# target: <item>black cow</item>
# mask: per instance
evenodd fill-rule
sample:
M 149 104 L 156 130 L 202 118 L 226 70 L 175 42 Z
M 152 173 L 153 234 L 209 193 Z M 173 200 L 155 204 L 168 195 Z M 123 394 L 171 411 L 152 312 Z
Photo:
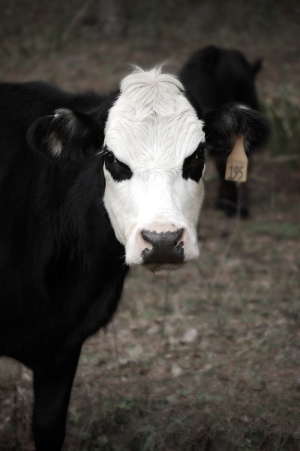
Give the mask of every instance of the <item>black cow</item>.
M 180 78 L 185 88 L 188 92 L 191 100 L 197 109 L 202 108 L 207 110 L 214 109 L 226 104 L 234 102 L 242 104 L 259 111 L 260 107 L 255 87 L 255 78 L 261 67 L 262 62 L 260 58 L 250 64 L 241 52 L 237 50 L 226 49 L 213 46 L 209 46 L 200 49 L 195 52 L 184 65 L 180 72 Z M 225 211 L 228 216 L 232 216 L 238 214 L 243 218 L 249 217 L 249 196 L 247 183 L 238 184 L 224 179 L 226 163 L 225 158 L 215 158 L 216 166 L 221 178 L 217 203 L 217 207 Z M 249 162 L 249 169 L 251 166 L 251 162 Z
M 59 451 L 64 441 L 66 416 L 71 389 L 82 345 L 86 338 L 108 323 L 116 310 L 129 265 L 140 264 L 153 271 L 176 268 L 198 255 L 196 226 L 203 195 L 204 148 L 222 153 L 231 148 L 237 135 L 243 134 L 247 152 L 262 145 L 268 133 L 268 125 L 258 113 L 232 106 L 214 110 L 200 120 L 184 94 L 182 85 L 174 76 L 161 73 L 159 67 L 147 72 L 137 69 L 122 81 L 120 91 L 106 95 L 92 94 L 74 95 L 40 82 L 0 84 L 0 138 L 0 354 L 19 360 L 34 372 L 33 434 L 37 451 Z

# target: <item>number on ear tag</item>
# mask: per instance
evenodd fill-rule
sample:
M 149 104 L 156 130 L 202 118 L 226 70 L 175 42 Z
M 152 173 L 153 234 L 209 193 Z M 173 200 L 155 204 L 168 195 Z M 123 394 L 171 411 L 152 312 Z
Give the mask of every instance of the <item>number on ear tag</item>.
M 225 180 L 233 181 L 238 182 L 245 182 L 247 179 L 247 173 L 248 159 L 245 152 L 243 141 L 243 136 L 237 136 L 235 144 L 230 154 L 227 159 L 225 176 Z

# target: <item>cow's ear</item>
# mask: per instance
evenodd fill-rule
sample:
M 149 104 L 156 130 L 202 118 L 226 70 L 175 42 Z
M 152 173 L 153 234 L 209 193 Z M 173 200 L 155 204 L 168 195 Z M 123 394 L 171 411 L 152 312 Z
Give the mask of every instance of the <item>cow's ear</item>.
M 104 124 L 97 121 L 90 115 L 72 111 L 67 109 L 58 109 L 54 115 L 44 116 L 35 121 L 30 127 L 27 133 L 27 141 L 30 147 L 35 151 L 39 153 L 43 153 L 47 158 L 52 160 L 81 162 L 96 154 L 102 147 L 104 139 Z
M 244 147 L 248 156 L 253 150 L 257 150 L 264 147 L 268 140 L 270 133 L 270 128 L 269 123 L 265 117 L 260 113 L 242 105 L 230 104 L 221 107 L 206 114 L 205 119 L 204 131 L 206 138 L 206 147 L 209 153 L 215 156 L 226 156 L 232 150 L 237 135 L 242 135 L 244 139 Z

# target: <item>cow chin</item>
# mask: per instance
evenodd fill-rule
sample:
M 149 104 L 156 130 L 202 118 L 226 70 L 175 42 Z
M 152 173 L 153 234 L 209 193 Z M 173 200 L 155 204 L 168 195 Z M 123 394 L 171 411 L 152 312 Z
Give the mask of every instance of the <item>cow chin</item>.
M 143 264 L 142 266 L 146 268 L 148 270 L 154 273 L 165 270 L 170 271 L 176 270 L 182 267 L 185 263 L 186 262 L 181 262 L 183 263 L 177 263 L 173 264 L 169 263 L 156 263 Z

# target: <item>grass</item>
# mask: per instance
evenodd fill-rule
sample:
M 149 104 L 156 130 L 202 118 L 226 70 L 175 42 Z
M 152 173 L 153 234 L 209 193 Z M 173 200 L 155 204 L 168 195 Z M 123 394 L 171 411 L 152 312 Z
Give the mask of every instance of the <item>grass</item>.
M 265 106 L 265 110 L 266 114 L 269 119 L 272 126 L 272 135 L 270 147 L 271 151 L 271 161 L 279 162 L 287 161 L 292 168 L 300 168 L 300 149 L 299 145 L 300 135 L 300 106 L 289 99 L 288 95 L 284 95 L 284 96 L 270 100 Z

